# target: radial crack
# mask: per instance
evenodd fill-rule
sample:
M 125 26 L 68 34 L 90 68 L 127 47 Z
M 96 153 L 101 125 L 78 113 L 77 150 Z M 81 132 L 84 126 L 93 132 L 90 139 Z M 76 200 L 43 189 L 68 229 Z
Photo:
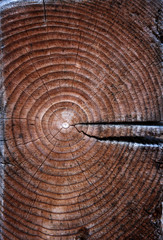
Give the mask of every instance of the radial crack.
M 112 125 L 112 126 L 108 124 L 101 124 L 99 123 L 93 124 L 86 123 L 77 125 L 79 124 L 74 125 L 78 132 L 82 133 L 87 136 L 91 138 L 93 138 L 99 141 L 112 141 L 134 143 L 155 145 L 153 144 L 159 145 L 163 144 L 163 140 L 161 137 L 163 132 L 163 128 L 160 126 L 154 126 L 154 128 L 148 129 L 144 128 L 150 126 L 135 126 L 137 125 L 131 126 L 133 125 L 125 126 L 121 125 L 117 126 L 116 124 Z M 82 126 L 86 127 L 85 126 L 86 124 L 88 128 L 84 128 L 84 130 L 83 130 Z M 112 130 L 114 130 L 112 134 L 111 136 L 111 133 Z M 153 134 L 154 135 L 155 133 L 155 136 L 149 136 Z M 78 126 L 82 128 L 80 130 Z M 125 131 L 122 133 L 123 129 Z
M 147 126 L 163 126 L 163 122 L 159 121 L 139 121 L 125 122 L 121 121 L 123 122 L 87 122 L 74 124 L 74 126 L 81 125 L 127 125 L 132 126 L 136 125 Z
M 102 138 L 95 136 L 84 133 L 86 132 L 80 131 L 84 134 L 89 137 L 97 139 L 99 141 L 112 141 L 123 142 L 127 142 L 143 144 L 156 144 L 158 145 L 163 144 L 163 139 L 152 137 L 147 136 L 143 137 L 135 136 L 137 137 L 127 137 L 123 136 L 119 137 L 106 137 Z

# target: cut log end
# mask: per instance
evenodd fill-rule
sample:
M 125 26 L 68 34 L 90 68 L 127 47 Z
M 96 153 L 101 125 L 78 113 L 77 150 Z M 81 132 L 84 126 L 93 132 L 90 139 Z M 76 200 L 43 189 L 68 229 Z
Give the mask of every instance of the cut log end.
M 155 240 L 160 240 L 162 235 L 161 224 L 161 184 L 163 140 L 161 101 L 161 28 L 160 20 L 161 12 L 161 1 L 157 0 L 115 1 L 110 0 L 102 1 L 98 0 L 64 1 L 43 0 L 25 1 L 8 1 L 2 0 L 0 4 L 1 26 L 1 42 L 0 119 L 0 202 L 1 206 L 0 217 L 0 231 L 2 240 L 49 240 L 100 240 L 138 240 L 142 239 Z

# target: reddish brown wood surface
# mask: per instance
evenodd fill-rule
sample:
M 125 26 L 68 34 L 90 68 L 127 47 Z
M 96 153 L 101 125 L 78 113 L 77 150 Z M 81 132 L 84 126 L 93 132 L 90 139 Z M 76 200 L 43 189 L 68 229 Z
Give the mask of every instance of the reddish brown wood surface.
M 162 145 L 161 140 L 162 133 L 161 118 L 161 75 L 160 30 L 161 2 L 157 0 L 115 1 L 108 0 L 104 1 L 42 1 L 20 1 L 7 5 L 1 1 L 1 61 L 2 74 L 1 83 L 1 190 L 1 240 L 60 240 L 85 239 L 122 240 L 161 239 L 161 186 L 160 182 L 161 176 Z

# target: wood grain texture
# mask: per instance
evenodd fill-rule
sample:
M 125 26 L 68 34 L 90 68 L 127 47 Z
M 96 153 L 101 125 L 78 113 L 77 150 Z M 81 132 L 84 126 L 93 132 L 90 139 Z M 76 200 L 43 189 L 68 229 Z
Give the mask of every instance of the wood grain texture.
M 0 219 L 2 240 L 78 240 L 96 240 L 101 239 L 108 240 L 161 240 L 161 190 L 162 142 L 163 128 L 161 123 L 162 111 L 162 103 L 161 52 L 160 48 L 161 36 L 160 18 L 161 14 L 161 1 L 157 0 L 115 1 L 110 0 L 56 1 L 50 0 L 38 1 L 32 1 L 0 2 L 1 10 L 1 88 L 0 92 L 1 108 L 0 122 L 1 126 L 1 173 L 1 210 Z

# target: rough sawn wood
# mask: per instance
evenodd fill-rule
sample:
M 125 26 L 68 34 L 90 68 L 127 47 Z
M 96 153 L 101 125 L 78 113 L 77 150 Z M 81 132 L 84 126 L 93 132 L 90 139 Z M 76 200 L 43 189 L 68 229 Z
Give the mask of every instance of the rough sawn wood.
M 161 0 L 123 0 L 100 0 L 61 1 L 47 0 L 7 1 L 1 0 L 0 4 L 1 28 L 1 80 L 0 97 L 1 103 L 0 128 L 1 136 L 0 197 L 1 211 L 0 216 L 1 240 L 100 240 L 155 240 L 161 240 L 161 169 L 162 153 L 161 96 L 161 54 L 160 50 L 161 36 Z

